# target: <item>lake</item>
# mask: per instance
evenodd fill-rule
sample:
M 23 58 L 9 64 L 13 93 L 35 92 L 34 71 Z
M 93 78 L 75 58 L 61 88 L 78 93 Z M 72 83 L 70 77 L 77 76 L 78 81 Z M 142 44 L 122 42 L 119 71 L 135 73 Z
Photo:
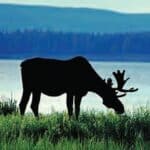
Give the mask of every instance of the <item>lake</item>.
M 130 93 L 126 96 L 122 98 L 120 98 L 125 107 L 126 110 L 130 110 L 131 111 L 136 108 L 138 107 L 145 106 L 150 106 L 150 63 L 142 63 L 110 62 L 91 62 L 92 65 L 100 76 L 103 78 L 107 78 L 112 77 L 113 79 L 112 72 L 117 70 L 118 69 L 122 70 L 125 69 L 126 71 L 126 77 L 130 77 L 131 79 L 127 82 L 126 87 L 127 88 L 133 87 L 138 88 L 140 90 L 134 93 Z M 6 99 L 11 97 L 11 94 L 19 103 L 22 93 L 22 85 L 21 80 L 20 65 L 21 61 L 19 60 L 0 60 L 0 96 L 2 100 Z M 49 113 L 53 111 L 61 111 L 65 110 L 66 112 L 66 107 L 65 102 L 66 94 L 64 94 L 58 97 L 49 97 L 42 94 L 39 108 L 39 112 L 42 113 Z M 102 104 L 102 99 L 98 96 L 96 94 L 92 93 L 89 92 L 83 99 L 81 105 L 81 109 L 84 110 L 92 110 L 105 111 L 109 110 Z M 32 110 L 30 109 L 31 97 L 28 106 L 27 111 L 29 112 Z

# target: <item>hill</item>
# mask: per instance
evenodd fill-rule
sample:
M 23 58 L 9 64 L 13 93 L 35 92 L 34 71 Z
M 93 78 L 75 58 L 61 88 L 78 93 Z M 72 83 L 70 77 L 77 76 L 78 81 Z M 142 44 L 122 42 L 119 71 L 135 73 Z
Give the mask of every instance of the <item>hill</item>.
M 129 14 L 121 13 L 105 10 L 94 9 L 82 8 L 64 8 L 56 7 L 38 6 L 18 5 L 0 4 L 0 30 L 6 30 L 11 31 L 21 29 L 44 29 L 53 31 L 74 32 L 84 32 L 89 33 L 93 32 L 108 33 L 133 32 L 150 31 L 150 14 Z

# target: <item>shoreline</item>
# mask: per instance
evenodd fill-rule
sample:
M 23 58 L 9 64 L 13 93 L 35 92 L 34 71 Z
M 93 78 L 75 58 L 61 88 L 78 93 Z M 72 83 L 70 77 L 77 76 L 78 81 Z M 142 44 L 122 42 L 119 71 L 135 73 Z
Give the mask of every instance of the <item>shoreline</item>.
M 89 61 L 94 62 L 104 62 L 108 63 L 106 62 L 110 63 L 108 62 L 113 63 L 111 62 L 118 63 L 150 63 L 150 60 L 137 60 L 131 59 L 133 60 L 127 59 L 122 60 L 120 59 L 102 59 L 90 58 L 86 57 Z M 9 60 L 13 61 L 12 60 L 16 61 L 20 61 L 33 58 L 38 57 L 45 58 L 56 59 L 65 60 L 70 59 L 74 57 L 76 56 L 74 56 L 70 57 L 72 56 L 66 57 L 53 57 L 55 56 L 50 57 L 36 56 L 32 56 L 30 57 L 21 58 L 15 57 L 17 58 L 11 57 L 0 57 L 0 60 L 5 60 L 9 61 Z

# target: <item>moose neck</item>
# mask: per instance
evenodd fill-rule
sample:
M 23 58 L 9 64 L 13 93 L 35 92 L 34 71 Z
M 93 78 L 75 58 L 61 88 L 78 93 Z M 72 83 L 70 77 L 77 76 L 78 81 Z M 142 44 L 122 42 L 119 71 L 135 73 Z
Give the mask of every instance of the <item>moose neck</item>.
M 91 90 L 94 92 L 98 95 L 103 98 L 108 95 L 109 95 L 109 91 L 111 91 L 111 88 L 106 84 L 104 80 L 103 80 L 99 77 L 96 82 L 94 88 Z

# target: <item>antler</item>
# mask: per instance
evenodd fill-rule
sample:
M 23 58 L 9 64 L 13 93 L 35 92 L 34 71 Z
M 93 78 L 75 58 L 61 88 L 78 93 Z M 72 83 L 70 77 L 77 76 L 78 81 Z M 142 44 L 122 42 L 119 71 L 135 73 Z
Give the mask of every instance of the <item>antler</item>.
M 107 79 L 107 81 L 104 80 L 108 86 L 114 89 L 116 93 L 117 97 L 121 97 L 125 96 L 127 92 L 135 92 L 139 89 L 137 88 L 132 88 L 134 87 L 127 89 L 123 89 L 123 88 L 126 83 L 130 78 L 125 79 L 124 77 L 125 75 L 125 70 L 122 71 L 122 72 L 119 70 L 116 71 L 118 72 L 113 72 L 113 74 L 117 82 L 117 87 L 116 88 L 112 87 L 113 85 L 112 79 L 110 78 Z M 123 92 L 123 94 L 119 95 L 117 95 L 118 92 L 116 91 Z
M 117 88 L 114 88 L 114 89 L 119 91 L 122 92 L 126 93 L 129 92 L 134 92 L 138 90 L 138 88 L 133 88 L 133 87 L 129 89 L 123 89 L 123 88 L 126 83 L 130 78 L 124 79 L 125 71 L 124 69 L 122 73 L 119 69 L 117 72 L 113 72 L 113 74 L 117 82 Z M 124 96 L 126 95 L 125 93 Z

